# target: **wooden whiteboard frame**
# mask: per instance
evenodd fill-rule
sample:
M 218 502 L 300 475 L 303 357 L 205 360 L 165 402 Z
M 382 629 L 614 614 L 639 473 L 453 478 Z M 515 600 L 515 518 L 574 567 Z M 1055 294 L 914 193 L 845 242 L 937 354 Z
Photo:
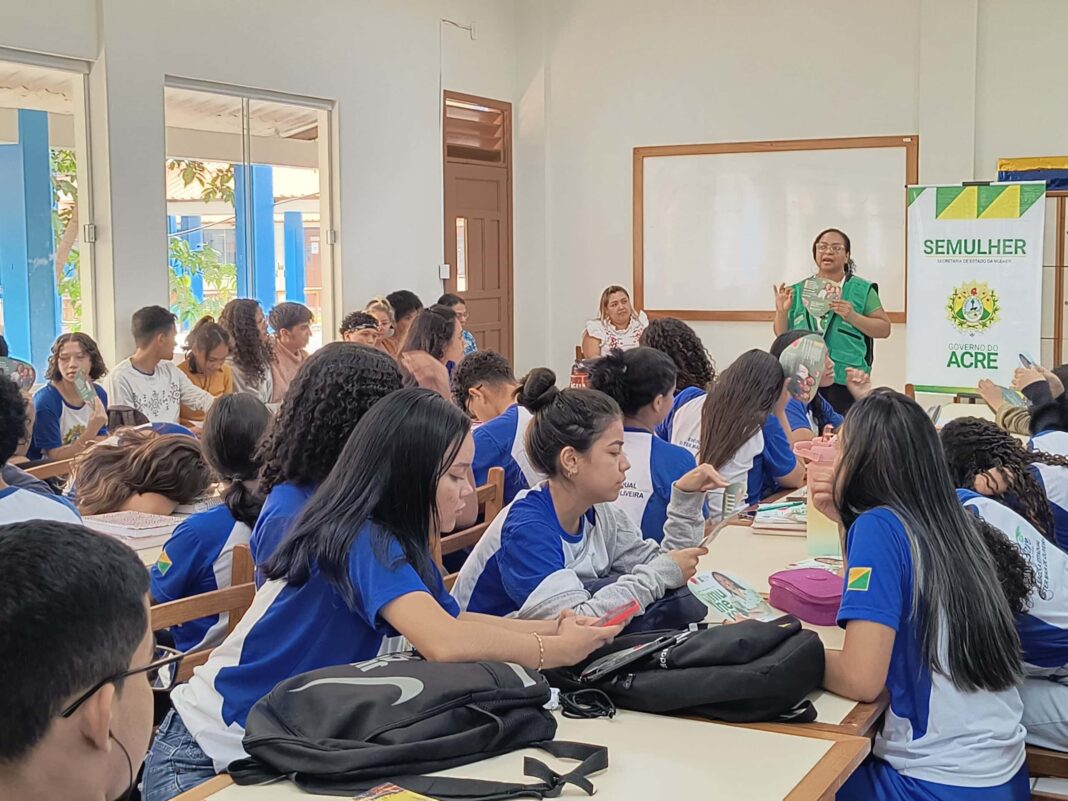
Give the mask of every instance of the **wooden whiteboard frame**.
M 754 321 L 773 322 L 774 310 L 652 310 L 644 307 L 644 159 L 657 157 L 749 153 L 763 153 L 816 150 L 892 148 L 903 148 L 905 157 L 905 169 L 902 186 L 902 206 L 907 207 L 905 186 L 919 184 L 919 135 L 914 135 L 895 136 L 809 139 L 637 147 L 633 149 L 633 279 L 634 307 L 645 311 L 650 318 L 671 316 L 686 320 L 713 321 Z M 905 291 L 905 311 L 887 313 L 892 323 L 905 323 L 907 318 L 907 291 Z M 907 229 L 906 225 L 904 284 L 907 289 L 908 266 L 907 261 Z

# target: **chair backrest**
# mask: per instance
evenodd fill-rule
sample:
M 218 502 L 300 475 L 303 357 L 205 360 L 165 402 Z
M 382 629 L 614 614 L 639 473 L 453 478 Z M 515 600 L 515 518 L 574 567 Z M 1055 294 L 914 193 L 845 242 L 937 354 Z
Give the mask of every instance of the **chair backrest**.
M 253 562 L 248 545 L 238 545 L 233 549 L 232 576 L 233 584 L 227 588 L 201 594 L 151 607 L 151 630 L 156 631 L 216 614 L 228 614 L 227 634 L 232 632 L 252 603 L 257 589 L 253 581 Z M 192 675 L 194 668 L 205 663 L 210 655 L 212 649 L 204 649 L 188 654 L 181 662 L 178 673 L 178 681 L 186 681 Z
M 471 527 L 440 538 L 440 551 L 442 556 L 470 547 L 476 543 L 503 508 L 504 492 L 504 470 L 500 467 L 492 467 L 487 473 L 487 483 L 476 488 L 476 495 L 482 522 Z
M 504 470 L 500 467 L 492 467 L 487 473 L 487 483 L 476 488 L 476 495 L 482 521 L 471 527 L 441 538 L 433 550 L 434 558 L 443 572 L 442 556 L 473 546 L 488 529 L 504 506 Z M 457 574 L 451 574 L 444 577 L 446 589 L 451 590 Z
M 72 468 L 73 459 L 62 459 L 43 463 L 29 468 L 25 468 L 25 472 L 38 479 L 45 480 L 52 478 L 60 478 L 69 476 Z

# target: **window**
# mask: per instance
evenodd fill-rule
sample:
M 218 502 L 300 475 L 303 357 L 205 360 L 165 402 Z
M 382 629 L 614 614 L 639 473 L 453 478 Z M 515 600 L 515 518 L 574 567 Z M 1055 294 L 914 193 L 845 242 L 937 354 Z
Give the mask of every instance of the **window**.
M 92 333 L 90 278 L 91 247 L 82 241 L 84 225 L 90 222 L 85 134 L 86 106 L 84 65 L 72 64 L 70 70 L 0 60 L 0 320 L 12 356 L 28 360 L 43 374 L 54 338 L 64 332 L 83 330 Z
M 167 214 L 170 302 L 185 332 L 204 314 L 218 315 L 225 303 L 236 297 L 256 297 L 266 313 L 280 301 L 294 301 L 306 304 L 316 316 L 309 350 L 319 347 L 334 327 L 330 295 L 331 256 L 323 195 L 329 200 L 326 139 L 330 112 L 320 106 L 270 100 L 171 85 L 165 89 Z

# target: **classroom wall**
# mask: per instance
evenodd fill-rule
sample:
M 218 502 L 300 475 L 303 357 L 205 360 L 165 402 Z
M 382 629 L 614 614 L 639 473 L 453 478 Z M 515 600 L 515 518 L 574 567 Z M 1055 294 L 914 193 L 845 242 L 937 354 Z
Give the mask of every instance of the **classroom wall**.
M 773 0 L 679 0 L 656 4 L 633 0 L 524 0 L 516 13 L 522 36 L 518 53 L 516 94 L 521 119 L 517 129 L 517 265 L 544 263 L 551 302 L 531 301 L 548 336 L 525 344 L 517 354 L 520 368 L 546 358 L 559 371 L 567 369 L 584 320 L 596 313 L 597 297 L 606 283 L 632 283 L 631 154 L 634 146 L 703 142 L 920 133 L 921 182 L 950 182 L 993 177 L 997 156 L 1065 153 L 1068 107 L 1053 100 L 1064 95 L 1056 32 L 1068 29 L 1068 4 L 1050 0 L 815 0 L 788 4 Z M 771 323 L 693 323 L 721 367 L 748 348 L 769 346 Z M 904 383 L 904 326 L 895 326 L 891 339 L 877 344 L 876 380 L 897 386 Z M 798 253 L 796 267 L 799 277 L 811 268 L 809 253 Z M 864 270 L 864 242 L 854 242 L 856 262 Z
M 230 0 L 152 0 L 48 0 L 21 6 L 15 24 L 0 24 L 0 45 L 97 60 L 90 81 L 96 215 L 101 239 L 96 246 L 99 284 L 98 335 L 108 355 L 125 354 L 131 346 L 127 330 L 130 314 L 141 305 L 166 302 L 163 78 L 169 75 L 329 99 L 337 102 L 338 158 L 334 177 L 339 193 L 338 228 L 342 309 L 356 308 L 372 296 L 405 286 L 431 301 L 442 291 L 436 268 L 442 258 L 440 88 L 510 99 L 513 85 L 514 7 L 512 0 L 318 0 L 311 4 Z M 442 16 L 467 24 L 476 20 L 478 39 L 440 24 Z

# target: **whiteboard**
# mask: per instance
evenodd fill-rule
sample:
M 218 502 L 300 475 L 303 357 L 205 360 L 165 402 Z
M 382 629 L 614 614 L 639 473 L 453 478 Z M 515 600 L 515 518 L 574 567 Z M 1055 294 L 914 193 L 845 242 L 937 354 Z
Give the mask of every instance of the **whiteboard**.
M 642 259 L 635 269 L 642 272 L 644 309 L 706 312 L 773 311 L 772 285 L 796 282 L 815 272 L 810 250 L 817 233 L 832 226 L 849 234 L 858 275 L 878 283 L 884 307 L 889 313 L 905 311 L 905 215 L 906 147 L 882 147 L 647 156 L 636 161 L 642 171 L 641 209 Z

